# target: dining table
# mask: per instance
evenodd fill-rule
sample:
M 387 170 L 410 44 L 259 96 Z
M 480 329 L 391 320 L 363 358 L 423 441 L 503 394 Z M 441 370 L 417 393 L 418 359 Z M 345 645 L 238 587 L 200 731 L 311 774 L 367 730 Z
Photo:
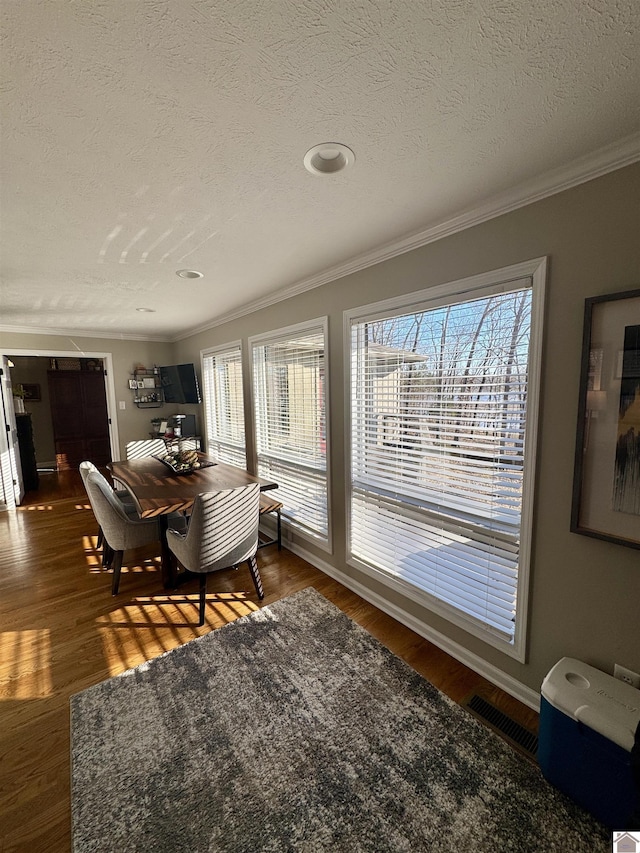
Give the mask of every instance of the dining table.
M 154 456 L 112 462 L 107 465 L 113 479 L 123 486 L 131 496 L 139 516 L 144 519 L 157 518 L 160 529 L 162 577 L 165 589 L 175 586 L 179 578 L 172 553 L 168 547 L 166 534 L 171 516 L 177 513 L 187 516 L 199 494 L 239 487 L 253 483 L 259 483 L 261 492 L 279 487 L 276 482 L 256 476 L 241 468 L 217 460 L 202 452 L 198 452 L 198 467 L 182 472 L 177 472 L 163 460 Z

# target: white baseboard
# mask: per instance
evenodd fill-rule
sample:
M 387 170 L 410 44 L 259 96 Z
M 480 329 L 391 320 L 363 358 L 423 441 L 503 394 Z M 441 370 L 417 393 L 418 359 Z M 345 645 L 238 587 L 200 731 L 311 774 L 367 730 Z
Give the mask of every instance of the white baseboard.
M 296 543 L 285 541 L 285 547 L 305 560 L 367 601 L 439 648 L 530 708 L 539 712 L 540 708 L 540 694 L 475 654 L 392 603 L 315 555 L 307 551 Z

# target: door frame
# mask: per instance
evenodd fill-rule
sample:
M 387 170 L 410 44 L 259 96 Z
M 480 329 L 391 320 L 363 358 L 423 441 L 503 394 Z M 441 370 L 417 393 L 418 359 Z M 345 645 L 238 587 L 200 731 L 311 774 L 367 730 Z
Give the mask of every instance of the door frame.
M 70 350 L 38 349 L 29 349 L 9 347 L 7 351 L 3 348 L 2 355 L 8 355 L 57 358 L 64 357 L 102 359 L 106 375 L 104 375 L 111 456 L 112 460 L 116 461 L 120 459 L 117 414 L 117 407 L 114 378 L 113 357 L 111 352 L 102 352 Z
M 12 387 L 8 356 L 0 355 L 0 363 L 2 370 L 0 397 L 0 433 L 0 510 L 15 509 L 21 502 L 24 495 L 24 487 L 18 440 L 14 401 L 11 391 Z

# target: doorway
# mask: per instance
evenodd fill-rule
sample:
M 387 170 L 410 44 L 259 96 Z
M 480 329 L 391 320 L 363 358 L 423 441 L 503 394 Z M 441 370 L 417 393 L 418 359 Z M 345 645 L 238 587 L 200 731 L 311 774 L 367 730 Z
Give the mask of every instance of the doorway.
M 119 457 L 119 442 L 117 426 L 115 391 L 113 377 L 112 354 L 105 352 L 71 352 L 59 350 L 29 350 L 12 348 L 6 351 L 17 361 L 27 357 L 30 363 L 37 366 L 37 383 L 33 377 L 27 380 L 30 387 L 38 386 L 38 398 L 30 401 L 27 396 L 26 410 L 31 412 L 39 436 L 38 469 L 42 471 L 73 470 L 82 459 L 90 458 L 100 465 Z M 49 377 L 55 372 L 54 385 L 63 384 L 64 390 L 50 392 Z M 12 508 L 6 495 L 0 494 L 0 504 L 4 501 L 8 508 Z M 79 359 L 84 370 L 77 370 Z M 25 379 L 12 380 L 22 384 Z M 59 379 L 65 374 L 67 381 Z M 66 370 L 69 365 L 76 369 Z
M 47 375 L 55 457 L 57 471 L 76 470 L 83 460 L 90 460 L 98 466 L 106 466 L 111 460 L 107 407 L 102 362 L 93 360 L 95 365 L 90 370 L 78 369 L 48 369 Z

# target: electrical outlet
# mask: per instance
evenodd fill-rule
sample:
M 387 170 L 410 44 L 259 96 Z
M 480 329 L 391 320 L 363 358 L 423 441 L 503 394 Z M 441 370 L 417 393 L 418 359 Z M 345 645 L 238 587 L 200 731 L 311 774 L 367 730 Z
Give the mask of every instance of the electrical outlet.
M 633 687 L 640 689 L 640 674 L 636 673 L 617 664 L 614 664 L 614 677 L 628 684 Z

